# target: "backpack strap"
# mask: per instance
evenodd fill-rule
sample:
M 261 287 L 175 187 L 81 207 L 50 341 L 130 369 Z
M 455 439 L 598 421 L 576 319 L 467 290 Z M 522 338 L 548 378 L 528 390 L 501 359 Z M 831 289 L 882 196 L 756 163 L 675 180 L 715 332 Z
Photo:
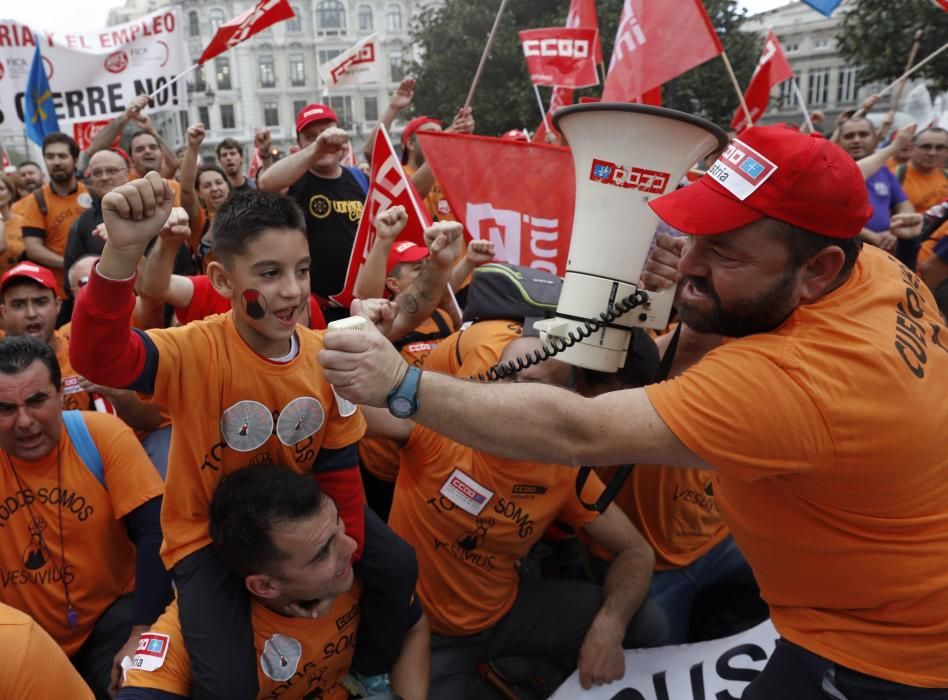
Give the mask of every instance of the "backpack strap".
M 365 173 L 358 168 L 347 166 L 343 166 L 356 180 L 363 190 L 363 194 L 367 194 L 369 189 L 369 180 Z
M 896 176 L 900 184 L 904 183 L 907 171 L 907 164 L 900 164 L 896 170 Z
M 36 201 L 41 214 L 45 217 L 48 215 L 48 207 L 45 199 L 45 195 L 42 186 L 33 191 L 33 195 Z
M 103 487 L 107 489 L 104 476 L 104 468 L 99 451 L 92 438 L 81 412 L 77 410 L 67 410 L 62 412 L 63 421 L 70 439 L 77 453 L 87 468 Z

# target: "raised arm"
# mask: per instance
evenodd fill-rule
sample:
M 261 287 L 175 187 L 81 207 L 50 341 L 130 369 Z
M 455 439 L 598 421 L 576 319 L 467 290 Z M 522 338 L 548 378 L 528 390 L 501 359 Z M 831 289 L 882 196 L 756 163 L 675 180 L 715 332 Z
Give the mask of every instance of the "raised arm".
M 152 135 L 158 143 L 163 156 L 161 170 L 161 175 L 167 179 L 172 179 L 177 171 L 179 165 L 177 157 L 174 151 L 154 127 L 149 117 L 141 110 L 131 118 L 136 127 Z
M 451 274 L 450 283 L 453 289 L 459 289 L 476 268 L 491 261 L 496 253 L 494 243 L 488 240 L 474 239 L 468 243 L 464 258 L 456 264 Z
M 132 99 L 123 114 L 113 120 L 97 134 L 86 151 L 87 156 L 91 157 L 96 152 L 110 148 L 115 141 L 121 134 L 129 122 L 151 103 L 147 95 L 141 94 Z
M 915 135 L 916 125 L 910 124 L 899 130 L 888 146 L 884 147 L 857 161 L 859 168 L 866 180 L 886 165 L 886 162 L 900 150 L 911 143 Z
M 273 164 L 272 143 L 272 138 L 268 129 L 256 129 L 254 136 L 254 146 L 261 161 L 261 167 L 252 175 L 258 180 L 265 171 Z
M 385 210 L 378 215 L 375 220 L 376 234 L 375 240 L 357 277 L 354 287 L 354 296 L 358 298 L 381 298 L 385 296 L 385 285 L 387 258 L 396 239 L 407 223 L 407 214 L 405 208 L 399 205 Z
M 392 97 L 379 122 L 370 134 L 364 147 L 363 153 L 368 163 L 372 163 L 372 155 L 375 139 L 380 125 L 384 125 L 387 131 L 391 131 L 391 126 L 397 116 L 410 105 L 413 98 L 415 79 L 410 77 L 402 80 Z
M 332 127 L 322 132 L 316 140 L 304 148 L 276 162 L 263 173 L 258 180 L 258 188 L 264 191 L 279 192 L 284 191 L 294 184 L 321 159 L 332 154 L 340 154 L 345 148 L 348 138 L 347 132 L 337 127 Z
M 471 107 L 460 107 L 451 125 L 445 129 L 445 133 L 470 134 L 474 132 L 475 124 Z M 426 197 L 434 186 L 435 178 L 433 172 L 426 161 L 412 176 L 412 182 L 421 197 Z
M 197 174 L 197 162 L 201 145 L 207 134 L 204 125 L 199 122 L 189 127 L 187 131 L 187 146 L 182 160 L 180 181 L 181 193 L 181 204 L 192 226 L 196 226 L 199 219 L 200 202 L 195 189 L 195 182 Z M 192 232 L 191 238 L 199 240 L 203 232 Z M 195 244 L 192 249 L 196 248 Z
M 194 293 L 194 285 L 188 277 L 173 274 L 174 264 L 180 245 L 187 242 L 190 234 L 186 212 L 181 208 L 175 208 L 169 218 L 170 225 L 163 227 L 156 242 L 145 258 L 140 281 L 141 294 L 157 299 L 176 308 L 185 308 L 191 303 Z

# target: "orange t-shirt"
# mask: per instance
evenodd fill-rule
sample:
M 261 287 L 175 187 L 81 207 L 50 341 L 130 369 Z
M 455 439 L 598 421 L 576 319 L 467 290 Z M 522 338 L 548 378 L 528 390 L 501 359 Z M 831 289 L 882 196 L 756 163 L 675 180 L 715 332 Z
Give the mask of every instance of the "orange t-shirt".
M 317 620 L 282 616 L 254 600 L 251 606 L 255 649 L 260 661 L 258 665 L 259 698 L 345 700 L 350 696 L 340 683 L 349 671 L 355 646 L 360 615 L 358 583 L 349 591 L 337 597 L 328 613 Z M 191 697 L 191 667 L 181 628 L 176 599 L 139 642 L 139 649 L 127 674 L 124 686 L 153 689 L 186 697 Z
M 415 427 L 403 449 L 389 522 L 391 528 L 415 548 L 419 567 L 417 591 L 434 632 L 454 636 L 474 634 L 492 626 L 508 612 L 517 596 L 519 578 L 515 564 L 537 542 L 555 519 L 580 529 L 599 515 L 585 508 L 575 496 L 576 470 L 565 467 L 504 459 L 470 449 L 419 425 Z M 584 487 L 583 499 L 588 502 L 598 499 L 605 487 L 593 474 Z
M 80 376 L 73 370 L 69 357 L 69 344 L 71 336 L 71 321 L 55 330 L 50 344 L 54 348 L 61 373 L 62 381 L 62 400 L 63 408 L 67 410 L 95 410 L 94 402 L 92 396 L 80 387 Z
M 918 255 L 918 264 L 922 263 L 934 254 L 935 247 L 940 239 L 948 235 L 948 220 L 939 226 L 931 235 L 931 236 L 922 243 Z
M 31 235 L 30 229 L 38 230 L 46 248 L 61 256 L 65 253 L 70 229 L 81 213 L 92 205 L 92 198 L 83 183 L 78 182 L 76 190 L 65 196 L 60 196 L 53 191 L 49 183 L 43 185 L 42 189 L 47 208 L 45 218 L 40 209 L 36 197 L 32 194 L 25 197 L 21 212 L 23 216 L 22 226 L 24 235 Z M 64 287 L 64 276 L 62 268 L 50 268 L 56 278 L 61 291 Z
M 0 276 L 13 267 L 20 261 L 24 252 L 25 248 L 22 238 L 22 227 L 24 219 L 22 215 L 14 211 L 10 219 L 3 222 L 4 233 L 6 245 L 4 252 L 0 256 Z
M 210 543 L 207 526 L 210 497 L 222 477 L 248 465 L 265 462 L 289 465 L 301 473 L 310 473 L 320 447 L 338 449 L 359 441 L 365 430 L 365 420 L 355 406 L 337 399 L 316 358 L 322 347 L 323 332 L 296 326 L 300 352 L 288 363 L 274 363 L 256 354 L 237 333 L 231 311 L 180 327 L 146 331 L 158 350 L 157 374 L 151 400 L 168 409 L 174 423 L 168 460 L 167 487 L 162 510 L 163 543 L 162 556 L 169 569 L 184 557 Z
M 865 246 L 848 281 L 812 304 L 801 306 L 776 331 L 740 338 L 715 349 L 678 378 L 645 388 L 654 407 L 676 437 L 718 470 L 720 485 L 715 494 L 730 529 L 753 570 L 778 632 L 791 641 L 844 666 L 896 682 L 923 687 L 948 687 L 948 478 L 948 455 L 940 438 L 948 422 L 948 336 L 931 293 L 919 279 L 882 250 Z
M 439 343 L 428 355 L 425 362 L 425 369 L 467 378 L 484 373 L 495 365 L 509 342 L 523 335 L 522 323 L 510 320 L 489 320 L 474 323 L 453 334 Z
M 23 462 L 0 452 L 0 533 L 0 601 L 31 614 L 70 656 L 76 653 L 103 612 L 120 596 L 135 589 L 135 549 L 121 519 L 141 505 L 162 494 L 162 481 L 132 431 L 116 416 L 84 411 L 83 417 L 103 462 L 106 490 L 79 457 L 63 425 L 58 448 L 37 462 Z M 64 575 L 79 624 L 74 632 L 67 623 L 67 606 L 63 582 Z M 61 483 L 57 473 L 59 468 L 57 455 L 61 455 Z M 60 506 L 63 526 L 62 541 L 59 528 Z
M 436 179 L 428 195 L 422 199 L 426 209 L 434 221 L 457 221 L 443 190 Z M 411 178 L 417 169 L 407 166 L 403 166 L 407 176 Z
M 47 632 L 29 616 L 8 606 L 0 604 L 0 649 L 4 650 L 0 658 L 0 698 L 68 698 L 76 700 L 93 700 L 93 694 L 74 667 Z
M 908 163 L 905 173 L 905 177 L 901 184 L 904 191 L 909 200 L 918 212 L 923 212 L 948 198 L 948 178 L 942 170 L 935 169 L 928 173 L 922 173 Z

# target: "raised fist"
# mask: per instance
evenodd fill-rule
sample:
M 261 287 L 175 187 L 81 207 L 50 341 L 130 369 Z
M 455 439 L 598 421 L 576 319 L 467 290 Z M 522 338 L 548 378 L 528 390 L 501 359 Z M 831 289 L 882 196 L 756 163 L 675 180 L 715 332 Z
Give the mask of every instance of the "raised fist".
M 115 249 L 143 251 L 151 239 L 157 235 L 167 222 L 173 206 L 174 194 L 167 182 L 157 172 L 151 171 L 143 178 L 129 182 L 114 189 L 102 198 L 102 208 L 104 223 L 108 231 L 108 241 L 106 245 Z

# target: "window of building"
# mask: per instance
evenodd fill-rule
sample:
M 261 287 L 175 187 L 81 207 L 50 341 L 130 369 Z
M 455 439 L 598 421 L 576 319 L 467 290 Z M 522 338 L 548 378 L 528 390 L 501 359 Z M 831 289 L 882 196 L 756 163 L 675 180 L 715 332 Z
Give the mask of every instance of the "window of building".
M 211 128 L 210 121 L 210 114 L 208 106 L 199 106 L 198 109 L 198 117 L 200 122 L 204 124 L 205 128 L 209 130 Z
M 263 105 L 264 126 L 271 127 L 279 126 L 279 112 L 278 103 L 275 101 L 265 101 Z
M 226 22 L 226 17 L 223 10 L 215 8 L 210 10 L 208 14 L 208 18 L 210 27 L 210 31 L 212 36 L 216 33 L 220 26 Z
M 402 31 L 402 11 L 400 5 L 392 4 L 387 7 L 386 12 L 386 24 L 388 31 Z
M 193 90 L 196 92 L 206 92 L 208 85 L 207 87 L 205 68 L 204 63 L 195 70 L 195 77 L 193 85 Z
M 360 5 L 358 9 L 358 25 L 360 31 L 372 31 L 373 27 L 373 14 L 372 7 L 368 5 Z
M 221 129 L 232 129 L 236 128 L 235 111 L 233 105 L 220 105 L 221 123 Z
M 788 80 L 779 84 L 779 92 L 778 101 L 780 108 L 787 109 L 794 107 L 796 101 L 796 97 L 794 92 L 792 80 Z
M 389 53 L 389 60 L 391 72 L 391 82 L 398 82 L 402 80 L 404 76 L 404 73 L 402 59 L 402 51 L 400 47 L 391 47 Z
M 824 105 L 828 102 L 830 73 L 830 68 L 816 68 L 809 71 L 807 82 L 807 106 Z
M 329 105 L 339 119 L 339 126 L 345 129 L 351 128 L 353 120 L 352 115 L 352 98 L 348 95 L 343 96 L 330 96 L 329 101 Z
M 832 47 L 832 39 L 829 37 L 819 37 L 814 40 L 814 48 L 818 50 L 823 50 L 828 49 Z
M 378 98 L 374 96 L 364 98 L 364 121 L 370 122 L 378 120 Z
M 322 35 L 338 35 L 346 33 L 346 12 L 344 3 L 339 0 L 320 0 L 316 6 L 316 22 L 317 34 Z
M 293 115 L 294 119 L 309 103 L 305 100 L 294 100 L 292 104 L 293 106 Z
M 229 58 L 225 57 L 215 58 L 215 66 L 216 82 L 218 90 L 228 90 L 232 89 L 231 76 L 229 62 Z
M 339 49 L 322 49 L 318 51 L 318 59 L 321 66 L 330 61 L 341 54 L 343 52 Z
M 303 53 L 292 53 L 289 58 L 290 85 L 298 87 L 305 85 L 305 61 Z
M 846 103 L 855 101 L 857 92 L 856 71 L 854 68 L 842 68 L 838 74 L 837 99 L 837 103 Z
M 272 54 L 261 54 L 258 59 L 260 82 L 261 87 L 268 88 L 276 87 L 276 79 L 274 67 L 274 59 Z
M 288 33 L 302 33 L 302 15 L 299 7 L 295 5 L 291 7 L 295 16 L 287 21 L 285 26 Z
M 197 12 L 192 10 L 188 13 L 189 31 L 189 36 L 194 37 L 200 37 L 199 17 Z

